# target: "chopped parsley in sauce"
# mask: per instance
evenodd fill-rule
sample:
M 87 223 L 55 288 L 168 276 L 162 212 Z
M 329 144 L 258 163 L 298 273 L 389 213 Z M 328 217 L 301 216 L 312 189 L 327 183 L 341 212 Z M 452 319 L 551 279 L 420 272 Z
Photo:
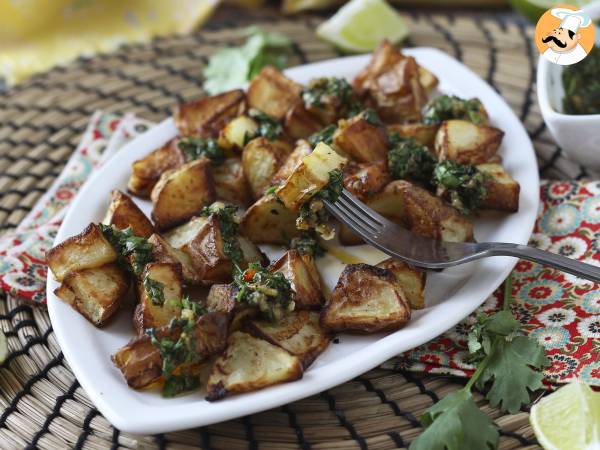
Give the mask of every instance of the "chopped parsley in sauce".
M 203 208 L 201 215 L 207 217 L 214 214 L 219 220 L 221 235 L 223 242 L 223 252 L 232 262 L 236 266 L 242 266 L 244 259 L 244 255 L 239 243 L 239 220 L 237 216 L 237 207 L 230 204 L 217 203 Z
M 141 274 L 144 266 L 152 260 L 153 245 L 147 239 L 134 235 L 130 227 L 124 230 L 120 230 L 110 225 L 101 224 L 99 225 L 104 236 L 115 250 L 119 256 L 119 262 L 129 270 L 136 275 Z
M 156 306 L 163 306 L 165 302 L 164 288 L 164 284 L 160 282 L 149 277 L 149 274 L 146 274 L 143 281 L 143 286 L 146 293 L 152 304 Z
M 456 96 L 442 95 L 429 101 L 424 108 L 423 117 L 423 123 L 428 124 L 437 124 L 447 120 L 455 119 L 466 120 L 476 124 L 484 124 L 487 120 L 487 115 L 479 99 L 462 99 Z
M 188 162 L 199 159 L 204 157 L 210 159 L 213 164 L 218 165 L 222 164 L 225 159 L 224 150 L 220 147 L 215 139 L 209 138 L 205 138 L 185 137 L 180 140 L 178 144 L 179 149 L 183 152 Z
M 318 237 L 314 230 L 309 230 L 307 231 L 301 231 L 299 235 L 293 238 L 290 242 L 290 249 L 296 249 L 301 255 L 310 255 L 314 257 L 324 256 L 326 250 L 320 245 Z
M 562 78 L 565 94 L 563 101 L 563 106 L 565 113 L 577 115 L 580 114 L 600 114 L 600 47 L 594 47 L 585 59 L 575 64 L 563 68 Z
M 434 184 L 438 186 L 438 195 L 443 196 L 448 195 L 451 203 L 455 208 L 464 214 L 467 214 L 478 207 L 487 194 L 486 181 L 486 175 L 478 170 L 475 166 L 461 164 L 447 160 L 438 163 L 434 169 L 433 180 Z
M 390 149 L 388 153 L 388 165 L 390 173 L 394 179 L 410 179 L 422 183 L 426 186 L 430 186 L 432 176 L 436 162 L 436 160 L 427 147 L 421 144 L 411 137 L 403 137 L 393 132 L 390 136 Z
M 319 142 L 323 142 L 328 145 L 331 145 L 333 141 L 333 135 L 337 129 L 336 125 L 332 124 L 309 136 L 308 141 L 313 149 Z
M 329 181 L 327 185 L 316 193 L 311 199 L 300 207 L 299 216 L 296 221 L 296 225 L 299 230 L 306 231 L 313 229 L 326 240 L 331 239 L 334 235 L 334 230 L 328 224 L 330 216 L 325 207 L 323 200 L 326 200 L 332 203 L 336 201 L 342 192 L 343 186 L 343 172 L 339 169 L 333 169 L 329 174 Z
M 282 135 L 283 131 L 283 127 L 279 121 L 256 109 L 249 109 L 249 116 L 258 123 L 258 127 L 254 136 L 246 136 L 246 141 L 256 137 L 264 137 L 272 141 Z

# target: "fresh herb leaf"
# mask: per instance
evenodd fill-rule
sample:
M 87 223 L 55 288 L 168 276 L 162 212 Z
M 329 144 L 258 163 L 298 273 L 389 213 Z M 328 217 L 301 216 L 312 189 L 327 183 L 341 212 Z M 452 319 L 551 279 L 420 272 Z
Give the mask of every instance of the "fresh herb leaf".
M 130 271 L 136 275 L 141 274 L 144 266 L 152 260 L 153 245 L 147 239 L 140 237 L 134 235 L 130 227 L 124 230 L 120 230 L 110 225 L 101 224 L 99 225 L 104 236 L 115 250 L 119 256 L 119 262 Z
M 319 257 L 325 255 L 325 249 L 320 245 L 318 237 L 314 230 L 309 230 L 307 231 L 301 231 L 299 236 L 292 238 L 290 245 L 290 249 L 296 249 L 300 254 L 305 255 L 310 255 L 314 257 Z
M 323 142 L 328 145 L 331 145 L 333 141 L 333 135 L 337 129 L 336 125 L 332 124 L 309 136 L 308 141 L 313 149 L 319 142 Z
M 379 116 L 375 110 L 371 108 L 367 108 L 361 113 L 365 121 L 366 121 L 372 125 L 377 126 L 382 126 L 383 124 Z
M 482 412 L 475 403 L 469 390 L 463 388 L 447 395 L 441 400 L 428 409 L 426 413 L 421 417 L 421 422 L 426 430 L 410 444 L 409 450 L 476 450 L 495 449 L 498 443 L 499 435 L 498 430 L 488 415 Z
M 192 301 L 188 296 L 184 296 L 181 300 L 180 305 L 182 310 L 186 310 L 191 311 L 194 318 L 199 317 L 203 315 L 207 312 L 205 307 L 201 303 L 196 301 Z
M 487 180 L 486 175 L 474 166 L 461 164 L 450 160 L 446 160 L 438 163 L 435 167 L 433 174 L 433 181 L 434 185 L 438 186 L 438 195 L 443 196 L 448 196 L 452 205 L 458 210 L 464 214 L 469 214 L 472 210 L 477 209 L 487 194 Z
M 283 132 L 283 128 L 280 122 L 264 113 L 256 109 L 249 109 L 249 116 L 253 119 L 258 123 L 258 127 L 256 133 L 253 137 L 261 136 L 271 140 L 278 138 Z
M 218 218 L 222 239 L 224 244 L 223 249 L 224 254 L 230 259 L 234 266 L 242 266 L 244 259 L 244 255 L 239 242 L 239 220 L 237 214 L 237 206 L 229 204 L 216 203 L 212 205 L 204 207 L 200 215 L 206 217 L 214 215 Z
M 291 41 L 283 35 L 276 33 L 266 32 L 253 26 L 245 31 L 248 37 L 243 46 L 220 49 L 210 58 L 208 66 L 204 70 L 205 80 L 203 86 L 206 91 L 212 95 L 239 87 L 252 78 L 266 65 L 272 65 L 278 68 L 283 68 L 286 61 L 286 54 L 291 47 Z
M 185 137 L 179 141 L 178 145 L 179 149 L 183 152 L 188 162 L 199 159 L 203 157 L 210 159 L 213 164 L 218 165 L 222 164 L 225 159 L 225 154 L 223 149 L 218 145 L 217 140 L 210 138 L 203 138 Z
M 317 108 L 321 109 L 327 106 L 336 110 L 340 116 L 345 115 L 349 117 L 356 115 L 358 111 L 362 110 L 362 105 L 354 98 L 354 94 L 350 85 L 346 79 L 333 77 L 321 77 L 310 81 L 308 85 L 303 90 L 301 95 L 305 105 L 308 109 L 313 108 Z
M 413 137 L 403 137 L 393 132 L 390 136 L 390 149 L 388 153 L 388 166 L 391 174 L 394 179 L 409 179 L 423 183 L 426 187 L 430 185 L 433 172 L 437 161 L 425 145 L 418 143 Z
M 162 391 L 162 396 L 169 398 L 176 396 L 183 393 L 193 391 L 200 387 L 200 380 L 198 375 L 193 375 L 183 374 L 181 375 L 173 375 L 165 379 Z
M 470 99 L 462 99 L 455 96 L 441 95 L 428 102 L 423 111 L 423 123 L 428 124 L 438 124 L 446 120 L 457 119 L 470 121 L 475 124 L 481 124 L 487 122 L 487 116 L 480 101 L 476 98 Z
M 296 227 L 302 231 L 307 231 L 313 229 L 325 239 L 330 239 L 334 236 L 334 231 L 328 224 L 330 217 L 322 200 L 326 200 L 332 203 L 336 201 L 342 192 L 343 186 L 343 172 L 339 169 L 333 169 L 329 174 L 329 181 L 327 185 L 316 193 L 309 201 L 301 205 L 296 223 Z
M 158 306 L 163 306 L 165 302 L 164 289 L 164 284 L 160 282 L 149 277 L 149 274 L 146 274 L 143 281 L 143 285 L 144 289 L 152 304 Z

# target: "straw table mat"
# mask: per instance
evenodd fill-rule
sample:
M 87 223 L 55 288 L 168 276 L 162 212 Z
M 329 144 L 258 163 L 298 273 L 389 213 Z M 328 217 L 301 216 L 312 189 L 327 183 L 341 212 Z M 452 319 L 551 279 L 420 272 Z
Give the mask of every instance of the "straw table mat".
M 0 325 L 8 337 L 11 354 L 0 370 L 0 448 L 113 448 L 294 449 L 385 449 L 406 447 L 421 431 L 417 418 L 436 400 L 462 386 L 463 380 L 440 376 L 421 376 L 401 371 L 373 370 L 356 379 L 321 394 L 273 410 L 203 428 L 155 436 L 136 436 L 115 430 L 93 406 L 71 372 L 56 341 L 46 312 L 3 295 L 0 301 Z M 203 29 L 190 36 L 158 39 L 147 45 L 130 45 L 115 53 L 79 60 L 65 68 L 56 68 L 0 95 L 0 233 L 15 227 L 60 172 L 79 139 L 91 114 L 98 109 L 117 112 L 131 111 L 154 121 L 168 116 L 173 105 L 202 95 L 200 70 L 216 47 L 240 42 L 240 27 L 255 24 L 287 34 L 294 42 L 293 65 L 339 56 L 332 48 L 316 39 L 313 31 L 323 17 L 306 15 L 289 20 L 268 9 L 250 13 L 223 8 Z M 535 142 L 542 176 L 549 178 L 578 178 L 589 174 L 564 158 L 543 127 L 535 94 L 535 68 L 537 55 L 531 45 L 532 28 L 504 16 L 471 14 L 453 15 L 406 12 L 412 31 L 408 45 L 438 47 L 466 63 L 504 96 L 524 123 Z M 481 408 L 493 416 L 502 431 L 500 448 L 538 448 L 528 421 L 528 414 L 503 415 L 479 397 Z

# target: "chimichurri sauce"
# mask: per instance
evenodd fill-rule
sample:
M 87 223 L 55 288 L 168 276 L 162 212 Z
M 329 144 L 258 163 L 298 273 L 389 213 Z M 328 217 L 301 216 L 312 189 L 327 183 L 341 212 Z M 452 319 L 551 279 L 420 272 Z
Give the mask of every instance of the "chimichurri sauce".
M 565 94 L 563 101 L 563 108 L 565 113 L 578 115 L 585 114 L 600 114 L 600 47 L 594 47 L 585 59 L 578 63 L 565 67 L 562 78 Z

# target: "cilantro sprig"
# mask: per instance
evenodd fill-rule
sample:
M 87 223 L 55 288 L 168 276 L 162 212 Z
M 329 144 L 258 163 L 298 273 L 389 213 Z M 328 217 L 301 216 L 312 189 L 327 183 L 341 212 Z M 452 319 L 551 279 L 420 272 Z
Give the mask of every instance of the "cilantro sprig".
M 492 406 L 499 406 L 504 412 L 517 413 L 522 405 L 529 403 L 529 392 L 542 387 L 540 370 L 550 364 L 543 349 L 535 340 L 520 334 L 520 323 L 514 318 L 509 309 L 512 287 L 510 275 L 505 284 L 503 309 L 490 316 L 480 315 L 470 332 L 468 338 L 468 345 L 471 355 L 470 359 L 478 365 L 475 372 L 465 387 L 448 395 L 428 409 L 420 419 L 425 431 L 411 443 L 409 450 L 477 450 L 497 448 L 499 436 L 498 429 L 489 417 L 478 408 L 473 398 L 472 391 L 473 385 L 482 390 L 489 386 L 486 396 Z

